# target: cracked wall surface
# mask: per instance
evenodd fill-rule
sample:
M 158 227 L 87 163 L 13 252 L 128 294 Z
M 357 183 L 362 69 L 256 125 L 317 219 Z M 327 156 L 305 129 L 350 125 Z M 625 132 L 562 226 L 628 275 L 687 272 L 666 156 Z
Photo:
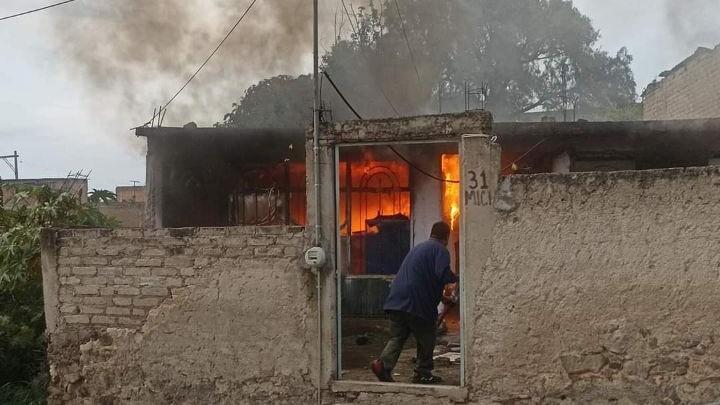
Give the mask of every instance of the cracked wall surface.
M 473 366 L 477 371 L 474 387 L 476 397 L 495 398 L 499 403 L 542 404 L 706 404 L 720 399 L 720 287 L 720 168 L 703 168 L 631 172 L 520 176 L 506 178 L 500 187 L 502 198 L 496 201 L 497 214 L 491 255 L 483 267 L 478 297 L 472 304 L 476 310 Z
M 138 230 L 55 230 L 57 290 L 56 326 L 49 331 L 51 375 L 50 404 L 124 404 L 303 403 L 311 398 L 314 391 L 309 368 L 314 351 L 311 345 L 312 311 L 312 278 L 298 263 L 305 242 L 302 228 L 268 227 L 254 228 Z

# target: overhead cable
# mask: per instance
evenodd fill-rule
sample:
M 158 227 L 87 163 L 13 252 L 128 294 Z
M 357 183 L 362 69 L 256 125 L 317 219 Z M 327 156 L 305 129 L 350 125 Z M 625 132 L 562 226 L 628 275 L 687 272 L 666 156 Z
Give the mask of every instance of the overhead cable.
M 401 26 L 406 45 L 408 49 L 412 64 L 416 74 L 418 80 L 421 84 L 421 79 L 420 75 L 415 59 L 414 54 L 410 45 L 403 18 L 398 2 L 398 0 L 394 1 Z
M 408 159 L 404 156 L 391 145 L 386 145 L 389 149 L 401 159 L 414 169 L 423 174 L 431 178 L 442 182 L 455 184 L 459 184 L 459 181 L 453 180 L 444 179 L 433 174 L 421 168 Z M 360 115 L 349 102 L 335 84 L 329 75 L 325 70 L 323 73 L 342 100 L 358 119 L 363 119 Z
M 204 68 L 223 45 L 241 22 L 246 16 L 254 5 L 257 0 L 253 0 L 221 41 L 198 68 L 183 85 L 169 100 L 158 113 L 153 115 L 153 118 L 142 126 L 146 126 L 152 122 L 155 118 L 161 114 L 162 110 L 165 110 L 190 83 L 200 72 Z
M 341 0 L 344 10 L 350 22 L 351 27 L 358 41 L 360 41 L 360 37 L 358 31 L 360 27 L 358 25 L 357 29 L 352 23 L 352 18 L 346 5 L 345 0 Z M 381 85 L 375 81 L 375 85 L 376 85 L 386 101 L 391 108 L 398 117 L 400 114 L 386 93 Z M 365 60 L 367 66 L 371 66 L 370 62 L 365 54 L 364 50 L 360 46 L 360 54 Z
M 77 0 L 68 0 L 64 1 L 53 4 L 39 8 L 11 15 L 5 16 L 6 17 L 1 17 L 0 20 L 1 21 L 21 16 L 33 13 L 44 10 L 62 5 L 76 1 Z

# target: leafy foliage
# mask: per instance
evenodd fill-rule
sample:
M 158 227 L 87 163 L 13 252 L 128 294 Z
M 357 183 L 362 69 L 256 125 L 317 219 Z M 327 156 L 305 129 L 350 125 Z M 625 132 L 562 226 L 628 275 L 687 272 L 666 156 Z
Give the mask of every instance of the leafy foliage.
M 88 194 L 88 198 L 89 202 L 97 204 L 98 203 L 102 203 L 117 202 L 117 195 L 111 191 L 102 189 L 93 189 Z
M 108 227 L 117 225 L 102 215 L 94 204 L 82 204 L 74 193 L 52 190 L 47 187 L 16 187 L 2 190 L 13 196 L 0 205 L 0 403 L 16 404 L 43 403 L 44 386 L 46 379 L 43 295 L 42 290 L 42 273 L 40 261 L 40 230 L 44 227 L 80 228 L 87 227 Z
M 398 0 L 399 14 L 394 0 L 353 10 L 350 20 L 354 30 L 348 39 L 339 38 L 323 59 L 323 67 L 355 108 L 366 118 L 435 113 L 441 97 L 444 112 L 465 110 L 465 85 L 476 90 L 486 84 L 486 107 L 500 120 L 513 120 L 526 111 L 561 109 L 564 104 L 576 104 L 579 110 L 615 109 L 632 104 L 636 99 L 636 85 L 631 68 L 632 57 L 624 47 L 612 55 L 596 47 L 599 36 L 589 18 L 579 12 L 570 0 L 456 0 L 448 2 L 433 0 Z M 307 122 L 311 105 L 312 83 L 310 76 L 294 78 L 283 76 L 265 80 L 249 90 L 219 126 L 276 126 L 283 122 Z M 327 85 L 323 92 L 323 101 L 337 119 L 353 118 L 352 114 Z M 470 108 L 479 108 L 478 102 L 472 102 Z M 268 125 L 268 116 L 275 125 Z

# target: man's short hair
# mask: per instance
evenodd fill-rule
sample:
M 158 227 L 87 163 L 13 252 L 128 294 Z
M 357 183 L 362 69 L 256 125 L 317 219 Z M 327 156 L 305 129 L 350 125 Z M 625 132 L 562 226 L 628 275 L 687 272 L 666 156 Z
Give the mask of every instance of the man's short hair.
M 430 237 L 435 239 L 448 241 L 450 232 L 450 226 L 446 223 L 441 221 L 433 224 Z

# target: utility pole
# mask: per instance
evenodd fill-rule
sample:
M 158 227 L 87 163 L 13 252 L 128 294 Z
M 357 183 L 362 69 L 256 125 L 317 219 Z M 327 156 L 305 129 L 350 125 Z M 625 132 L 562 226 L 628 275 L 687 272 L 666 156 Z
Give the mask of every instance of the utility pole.
M 568 105 L 567 82 L 567 72 L 568 68 L 566 59 L 562 61 L 562 80 L 563 92 L 562 96 L 563 108 L 563 122 L 567 122 L 567 109 Z
M 133 184 L 133 191 L 132 198 L 133 202 L 136 202 L 136 188 L 138 183 L 141 183 L 138 181 L 133 180 L 129 181 Z
M 17 152 L 18 151 L 14 151 L 13 155 L 0 156 L 0 160 L 1 158 L 10 168 L 14 173 L 15 179 L 16 180 L 20 179 L 19 178 L 18 160 L 19 156 Z M 10 159 L 11 158 L 15 159 L 14 160 L 14 164 L 10 163 L 8 159 Z

